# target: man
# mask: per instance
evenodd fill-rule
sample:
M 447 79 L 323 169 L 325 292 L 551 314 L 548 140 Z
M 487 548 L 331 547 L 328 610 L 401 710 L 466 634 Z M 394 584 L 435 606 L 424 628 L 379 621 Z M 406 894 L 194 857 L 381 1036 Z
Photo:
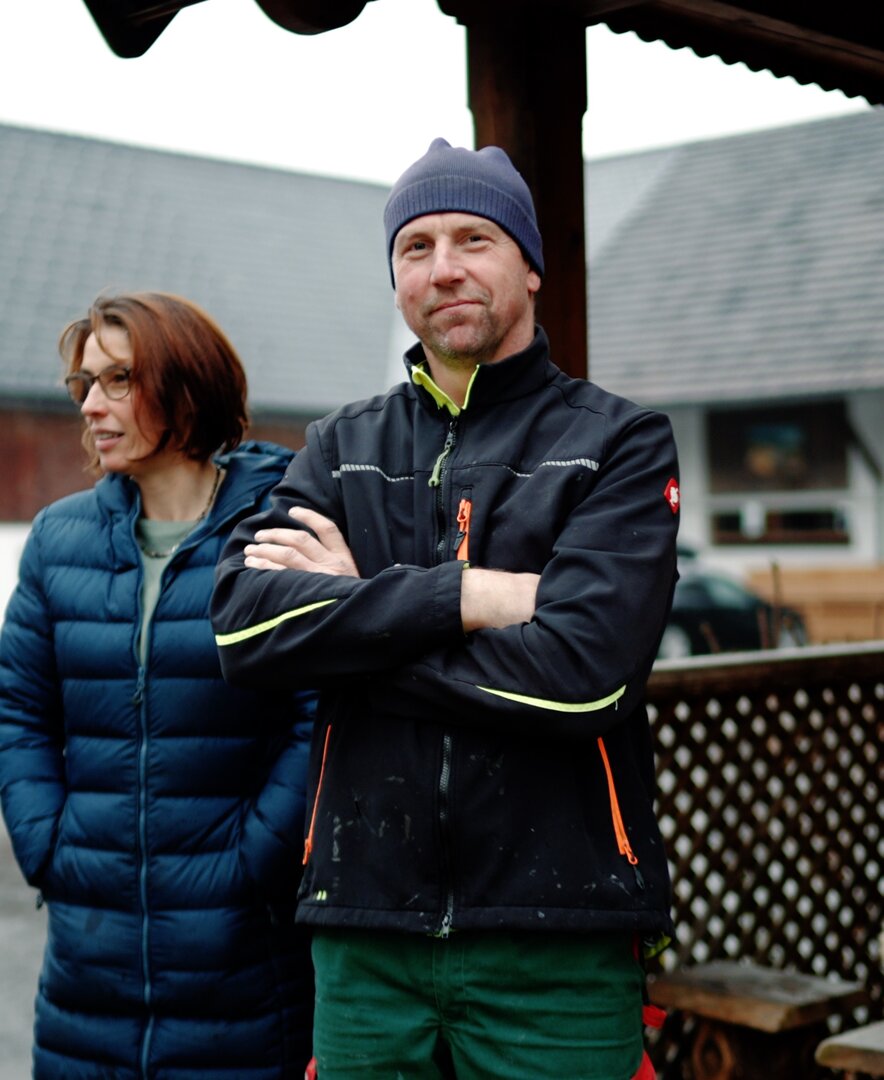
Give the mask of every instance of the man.
M 544 268 L 541 243 L 529 190 L 501 149 L 457 150 L 439 138 L 393 187 L 384 215 L 397 306 L 420 341 L 406 356 L 409 379 L 383 396 L 347 406 L 315 425 L 275 494 L 274 509 L 238 529 L 219 570 L 213 610 L 222 664 L 230 680 L 324 688 L 298 919 L 313 927 L 317 990 L 315 1045 L 320 1080 L 389 1077 L 628 1079 L 641 1059 L 642 976 L 635 949 L 670 932 L 668 871 L 653 811 L 653 758 L 643 694 L 675 586 L 676 454 L 667 419 L 557 370 L 533 311 Z

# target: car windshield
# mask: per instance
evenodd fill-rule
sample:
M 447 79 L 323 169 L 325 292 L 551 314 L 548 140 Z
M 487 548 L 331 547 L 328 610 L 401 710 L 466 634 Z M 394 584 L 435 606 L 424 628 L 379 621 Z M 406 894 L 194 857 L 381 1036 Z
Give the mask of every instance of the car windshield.
M 749 610 L 754 608 L 758 601 L 749 593 L 737 584 L 721 577 L 701 575 L 686 575 L 679 583 L 676 590 L 676 602 L 678 607 L 699 609 L 712 608 L 738 610 Z
M 719 578 L 708 578 L 705 583 L 711 603 L 717 607 L 736 609 L 750 609 L 755 607 L 757 603 L 754 597 L 738 585 L 725 579 Z

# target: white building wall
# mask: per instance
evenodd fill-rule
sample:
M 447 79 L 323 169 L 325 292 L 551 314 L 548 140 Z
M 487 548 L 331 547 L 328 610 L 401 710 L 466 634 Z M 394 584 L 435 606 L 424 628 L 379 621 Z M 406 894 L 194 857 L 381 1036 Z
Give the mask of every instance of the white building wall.
M 24 544 L 30 529 L 30 524 L 0 524 L 0 623 L 2 621 L 7 602 L 17 582 L 19 564 Z
M 720 545 L 713 548 L 710 543 L 710 514 L 713 506 L 747 504 L 754 498 L 750 493 L 728 498 L 709 496 L 708 457 L 706 442 L 705 406 L 672 407 L 665 410 L 671 419 L 679 453 L 682 501 L 679 543 L 698 549 L 708 563 L 742 576 L 749 572 L 769 569 L 773 563 L 783 566 L 843 566 L 884 562 L 884 483 L 869 461 L 869 456 L 884 473 L 884 390 L 874 390 L 847 396 L 848 414 L 856 432 L 866 448 L 866 454 L 852 447 L 848 459 L 848 485 L 847 489 L 791 492 L 761 497 L 767 505 L 774 499 L 780 507 L 809 506 L 830 507 L 842 510 L 847 521 L 851 539 L 847 545 Z
M 868 562 L 884 562 L 884 388 L 855 395 L 850 400 L 849 415 L 855 432 L 865 449 L 865 454 L 854 449 L 851 454 L 851 489 L 855 488 L 854 510 L 858 532 L 862 533 L 861 559 Z
M 665 410 L 671 421 L 679 458 L 681 502 L 680 509 L 679 541 L 682 545 L 697 549 L 705 549 L 708 545 L 708 532 L 706 514 L 707 471 L 705 461 L 705 442 L 702 410 L 695 407 L 679 407 Z

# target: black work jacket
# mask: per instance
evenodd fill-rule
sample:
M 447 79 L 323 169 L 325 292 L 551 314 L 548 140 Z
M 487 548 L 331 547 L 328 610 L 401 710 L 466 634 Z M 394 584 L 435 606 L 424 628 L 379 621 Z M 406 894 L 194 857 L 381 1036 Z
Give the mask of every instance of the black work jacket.
M 655 770 L 643 693 L 674 590 L 678 495 L 676 452 L 667 418 L 570 376 L 552 365 L 542 329 L 530 347 L 506 360 L 479 367 L 461 410 L 416 369 L 421 347 L 408 353 L 412 379 L 381 396 L 345 407 L 309 428 L 306 445 L 274 492 L 272 510 L 239 526 L 220 565 L 212 611 L 224 672 L 231 681 L 322 686 L 320 721 L 314 738 L 307 861 L 297 918 L 308 924 L 435 933 L 480 928 L 669 931 L 669 876 L 653 807 Z M 293 505 L 312 507 L 339 524 L 363 577 L 246 569 L 241 550 L 259 528 L 293 525 L 286 511 Z M 463 634 L 459 589 L 468 561 L 474 566 L 541 573 L 536 612 L 530 623 Z

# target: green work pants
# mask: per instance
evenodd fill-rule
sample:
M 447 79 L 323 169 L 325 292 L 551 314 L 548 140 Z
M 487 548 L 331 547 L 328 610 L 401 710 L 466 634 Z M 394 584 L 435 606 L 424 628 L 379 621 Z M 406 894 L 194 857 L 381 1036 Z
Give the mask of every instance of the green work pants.
M 634 955 L 632 935 L 625 933 L 574 934 L 514 932 L 455 932 L 447 939 L 361 930 L 321 930 L 314 932 L 313 951 L 316 980 L 314 1044 L 319 1080 L 444 1080 L 630 1080 L 642 1057 L 642 971 Z

